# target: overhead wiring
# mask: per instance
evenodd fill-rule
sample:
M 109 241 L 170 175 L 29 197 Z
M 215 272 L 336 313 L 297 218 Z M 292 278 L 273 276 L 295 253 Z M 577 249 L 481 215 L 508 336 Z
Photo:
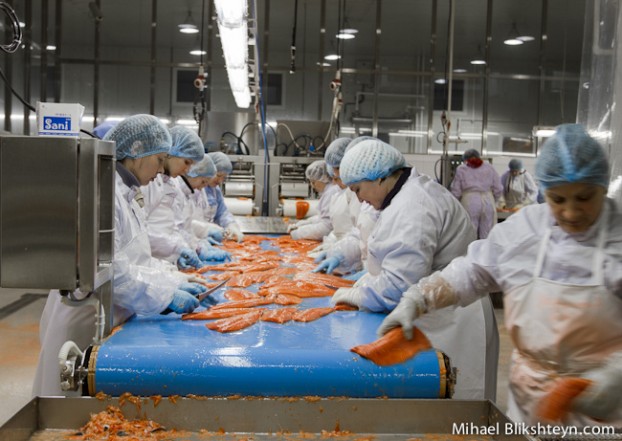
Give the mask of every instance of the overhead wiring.
M 0 44 L 0 50 L 6 53 L 13 53 L 20 47 L 23 37 L 21 28 L 16 14 L 12 7 L 8 4 L 4 2 L 0 2 L 0 8 L 7 16 L 12 30 L 13 36 L 13 40 L 8 44 Z

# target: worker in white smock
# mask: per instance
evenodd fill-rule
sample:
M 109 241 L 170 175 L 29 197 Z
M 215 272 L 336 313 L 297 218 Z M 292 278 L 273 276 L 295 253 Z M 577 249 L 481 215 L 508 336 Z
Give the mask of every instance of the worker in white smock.
M 227 155 L 221 152 L 210 152 L 208 154 L 216 166 L 217 172 L 216 176 L 210 180 L 209 184 L 204 191 L 207 197 L 209 205 L 209 212 L 206 221 L 219 225 L 225 229 L 225 236 L 239 242 L 243 242 L 244 236 L 240 228 L 229 209 L 226 206 L 220 186 L 227 178 L 229 174 L 233 171 L 233 166 Z
M 509 161 L 508 170 L 501 175 L 501 182 L 503 189 L 503 198 L 499 201 L 498 205 L 503 209 L 517 210 L 525 206 L 536 202 L 538 191 L 538 187 L 530 174 L 523 167 L 522 161 L 514 158 Z
M 478 151 L 474 149 L 467 149 L 463 155 L 464 164 L 459 165 L 450 186 L 451 193 L 458 198 L 469 214 L 473 225 L 476 231 L 478 239 L 486 238 L 490 231 L 497 222 L 496 211 L 496 202 L 502 195 L 503 190 L 499 175 L 491 164 L 481 159 Z
M 305 175 L 313 188 L 320 196 L 318 204 L 318 214 L 309 217 L 298 221 L 288 226 L 288 231 L 293 239 L 297 240 L 302 239 L 321 240 L 331 232 L 333 228 L 330 215 L 330 208 L 334 197 L 340 190 L 338 186 L 332 183 L 326 167 L 326 162 L 323 160 L 317 160 L 307 166 L 305 171 Z
M 427 176 L 421 175 L 413 168 L 408 167 L 402 154 L 395 148 L 379 140 L 364 140 L 347 151 L 341 163 L 341 178 L 359 197 L 381 212 L 368 241 L 367 274 L 360 278 L 352 288 L 339 288 L 333 296 L 331 302 L 353 305 L 364 311 L 389 312 L 398 304 L 404 291 L 420 279 L 445 266 L 456 257 L 465 254 L 468 246 L 476 237 L 467 213 L 457 200 L 443 187 Z M 444 310 L 421 326 L 422 330 L 430 339 L 434 347 L 445 352 L 459 371 L 455 397 L 463 399 L 494 399 L 496 388 L 496 375 L 498 351 L 498 336 L 491 301 L 487 298 L 466 309 Z
M 339 177 L 339 164 L 347 146 L 352 140 L 351 138 L 337 138 L 331 142 L 325 152 L 324 158 L 326 162 L 326 168 L 329 176 L 334 184 L 339 187 L 339 191 L 334 195 L 329 208 L 329 215 L 332 229 L 330 233 L 324 237 L 322 243 L 307 254 L 310 256 L 322 260 L 331 246 L 341 239 L 356 225 L 356 221 L 360 207 L 360 203 L 354 194 L 341 181 Z
M 124 322 L 134 314 L 145 315 L 159 314 L 168 308 L 178 313 L 188 313 L 200 305 L 195 295 L 205 291 L 205 287 L 195 283 L 186 283 L 188 276 L 177 271 L 174 265 L 152 257 L 143 210 L 137 201 L 141 185 L 145 185 L 163 171 L 163 163 L 171 145 L 171 138 L 169 132 L 156 117 L 149 115 L 134 115 L 122 121 L 105 135 L 105 140 L 116 142 L 115 223 L 113 273 L 113 320 L 115 326 Z M 95 308 L 92 304 L 69 306 L 62 302 L 58 291 L 52 291 L 48 297 L 40 323 L 41 350 L 33 387 L 33 396 L 80 395 L 80 392 L 70 393 L 63 392 L 60 387 L 59 350 L 65 342 L 71 340 L 82 350 L 91 344 L 96 333 Z M 77 290 L 72 294 L 77 298 L 83 299 L 87 296 Z
M 172 140 L 172 145 L 164 163 L 165 173 L 159 175 L 146 186 L 141 188 L 144 195 L 144 207 L 146 215 L 148 232 L 153 256 L 177 264 L 180 269 L 199 268 L 203 265 L 196 252 L 184 239 L 176 225 L 174 204 L 177 193 L 173 179 L 188 172 L 191 165 L 201 160 L 204 154 L 202 141 L 192 130 L 184 126 L 175 126 L 170 129 Z
M 320 263 L 313 272 L 324 271 L 330 275 L 334 270 L 346 275 L 345 279 L 357 280 L 365 273 L 366 253 L 366 245 L 367 239 L 373 228 L 378 217 L 379 212 L 366 202 L 360 202 L 356 196 L 342 181 L 340 177 L 340 164 L 346 151 L 365 139 L 376 139 L 366 136 L 353 139 L 345 138 L 339 138 L 331 143 L 325 154 L 328 170 L 333 170 L 333 182 L 345 189 L 332 204 L 331 211 L 343 211 L 353 218 L 353 225 L 345 220 L 341 222 L 350 227 L 346 234 L 341 236 L 338 241 L 322 248 L 321 252 L 314 254 L 316 263 Z M 335 229 L 335 223 L 342 220 L 338 219 L 332 221 Z M 335 209 L 336 204 L 339 208 Z
M 579 124 L 563 124 L 543 145 L 536 164 L 536 179 L 545 191 L 546 203 L 529 205 L 494 228 L 489 237 L 471 245 L 466 256 L 457 259 L 441 271 L 423 279 L 407 290 L 398 306 L 384 321 L 379 330 L 380 334 L 401 325 L 407 337 L 427 314 L 450 305 L 467 306 L 490 291 L 504 291 L 505 324 L 515 347 L 510 365 L 508 416 L 514 420 L 532 425 L 539 421 L 535 407 L 561 377 L 582 377 L 592 380 L 592 384 L 574 400 L 571 412 L 561 423 L 580 427 L 604 424 L 622 427 L 622 215 L 614 202 L 606 197 L 609 180 L 609 166 L 603 149 Z
M 196 250 L 197 254 L 202 262 L 231 260 L 231 253 L 212 245 L 221 245 L 224 237 L 224 229 L 217 225 L 206 222 L 204 217 L 209 207 L 204 189 L 216 174 L 216 168 L 210 157 L 206 153 L 202 160 L 191 166 L 187 174 L 179 176 L 173 180 L 178 194 L 175 198 L 174 205 L 175 220 L 178 230 L 190 247 Z

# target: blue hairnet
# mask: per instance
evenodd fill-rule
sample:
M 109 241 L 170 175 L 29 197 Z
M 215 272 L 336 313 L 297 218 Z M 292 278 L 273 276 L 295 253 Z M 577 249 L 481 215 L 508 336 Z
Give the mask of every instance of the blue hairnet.
M 168 153 L 172 156 L 191 159 L 196 162 L 203 160 L 204 152 L 203 143 L 199 136 L 188 127 L 178 125 L 171 128 L 170 132 L 172 140 L 172 146 Z
M 228 174 L 232 172 L 233 168 L 232 164 L 228 157 L 224 153 L 220 152 L 210 152 L 208 154 L 214 163 L 218 172 L 224 172 Z
M 351 185 L 363 181 L 371 181 L 388 176 L 397 170 L 406 166 L 404 155 L 392 146 L 377 139 L 372 138 L 362 141 L 347 151 L 341 163 L 340 170 L 340 176 L 343 183 L 347 185 Z
M 508 166 L 510 170 L 515 171 L 519 171 L 523 170 L 523 164 L 521 160 L 517 159 L 511 159 L 509 162 Z
M 609 184 L 609 164 L 604 151 L 598 142 L 589 135 L 581 125 L 575 124 L 564 124 L 557 127 L 555 133 L 544 143 L 536 164 L 536 177 L 542 189 L 548 188 L 567 183 L 585 183 L 599 185 L 607 188 Z
M 137 158 L 162 153 L 167 153 L 172 145 L 172 141 L 169 132 L 162 122 L 154 116 L 146 114 L 138 114 L 129 117 L 123 120 L 107 132 L 103 139 L 116 142 L 116 159 L 121 160 L 125 158 Z
M 327 163 L 323 160 L 317 160 L 312 163 L 306 168 L 305 173 L 307 179 L 327 183 L 331 180 L 327 170 Z
M 210 178 L 215 176 L 217 172 L 216 167 L 209 155 L 204 154 L 203 159 L 196 163 L 191 166 L 187 176 L 192 177 L 205 177 Z
M 475 149 L 467 149 L 463 154 L 463 160 L 465 160 L 465 161 L 472 158 L 480 158 L 480 152 Z
M 100 124 L 93 129 L 93 134 L 99 138 L 99 139 L 103 139 L 107 132 L 111 129 L 117 125 L 118 121 L 104 121 L 104 122 Z
M 359 143 L 366 140 L 374 140 L 378 139 L 370 136 L 361 136 L 351 140 L 349 144 L 347 146 L 345 151 L 347 152 L 349 150 Z
M 342 159 L 345 153 L 346 149 L 352 140 L 351 138 L 347 138 L 338 138 L 332 141 L 326 150 L 324 158 L 328 166 L 335 167 L 339 167 Z

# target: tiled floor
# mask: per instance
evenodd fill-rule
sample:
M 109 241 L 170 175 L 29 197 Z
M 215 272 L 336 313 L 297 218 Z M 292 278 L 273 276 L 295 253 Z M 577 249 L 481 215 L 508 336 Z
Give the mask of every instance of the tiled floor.
M 26 292 L 19 290 L 0 289 L 0 425 L 4 424 L 7 420 L 27 403 L 31 397 L 31 386 L 35 371 L 39 349 L 38 327 L 39 319 L 45 303 L 45 297 L 48 291 L 40 291 L 30 290 Z M 510 357 L 511 343 L 503 325 L 503 310 L 495 310 L 500 331 L 500 350 L 497 392 L 497 404 L 502 410 L 506 410 L 508 361 Z

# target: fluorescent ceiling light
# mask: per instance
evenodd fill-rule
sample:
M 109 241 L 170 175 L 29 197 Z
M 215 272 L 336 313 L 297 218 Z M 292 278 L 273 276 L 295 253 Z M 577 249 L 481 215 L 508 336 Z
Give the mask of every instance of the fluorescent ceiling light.
M 247 7 L 246 0 L 214 0 L 216 10 L 218 17 L 218 22 L 219 26 L 234 27 L 238 27 L 246 22 Z
M 552 136 L 555 132 L 555 129 L 538 129 L 536 132 L 536 136 L 539 137 L 548 137 Z
M 462 68 L 457 68 L 452 70 L 454 71 L 452 72 L 457 73 L 466 73 L 467 71 L 466 69 Z
M 332 65 L 330 63 L 324 62 L 317 62 L 316 64 L 319 66 L 327 67 L 331 67 Z
M 355 35 L 354 34 L 346 33 L 338 33 L 337 35 L 336 33 L 336 38 L 341 39 L 347 40 L 348 39 L 354 39 L 355 37 Z
M 202 51 L 199 49 L 194 49 L 196 50 L 191 50 L 189 53 L 192 55 L 198 56 L 207 54 L 207 52 L 206 51 Z
M 339 30 L 339 33 L 346 34 L 354 34 L 358 33 L 358 30 L 353 28 L 346 28 Z
M 341 58 L 339 55 L 335 54 L 329 54 L 324 57 L 325 61 L 326 60 L 332 61 L 337 60 Z
M 447 81 L 443 78 L 440 78 L 433 81 L 437 84 L 445 84 L 446 82 Z
M 505 40 L 504 39 L 504 44 L 513 46 L 525 44 L 524 43 L 523 41 L 518 39 L 519 38 L 509 38 Z
M 485 65 L 486 63 L 486 61 L 481 59 L 475 59 L 470 61 L 470 64 L 475 65 Z
M 194 34 L 199 33 L 199 30 L 196 25 L 192 24 L 180 24 L 179 26 L 178 24 L 179 32 L 186 34 Z
M 45 50 L 54 51 L 56 50 L 56 46 L 54 45 L 47 45 Z
M 26 26 L 25 22 L 19 21 L 19 26 L 22 28 Z
M 248 55 L 248 47 L 247 43 L 248 39 L 248 31 L 245 23 L 238 28 L 220 27 L 220 37 L 227 68 L 239 68 L 246 66 Z
M 528 35 L 524 35 L 522 36 L 518 36 L 517 39 L 520 40 L 524 42 L 528 42 L 536 40 L 535 39 L 535 37 Z

